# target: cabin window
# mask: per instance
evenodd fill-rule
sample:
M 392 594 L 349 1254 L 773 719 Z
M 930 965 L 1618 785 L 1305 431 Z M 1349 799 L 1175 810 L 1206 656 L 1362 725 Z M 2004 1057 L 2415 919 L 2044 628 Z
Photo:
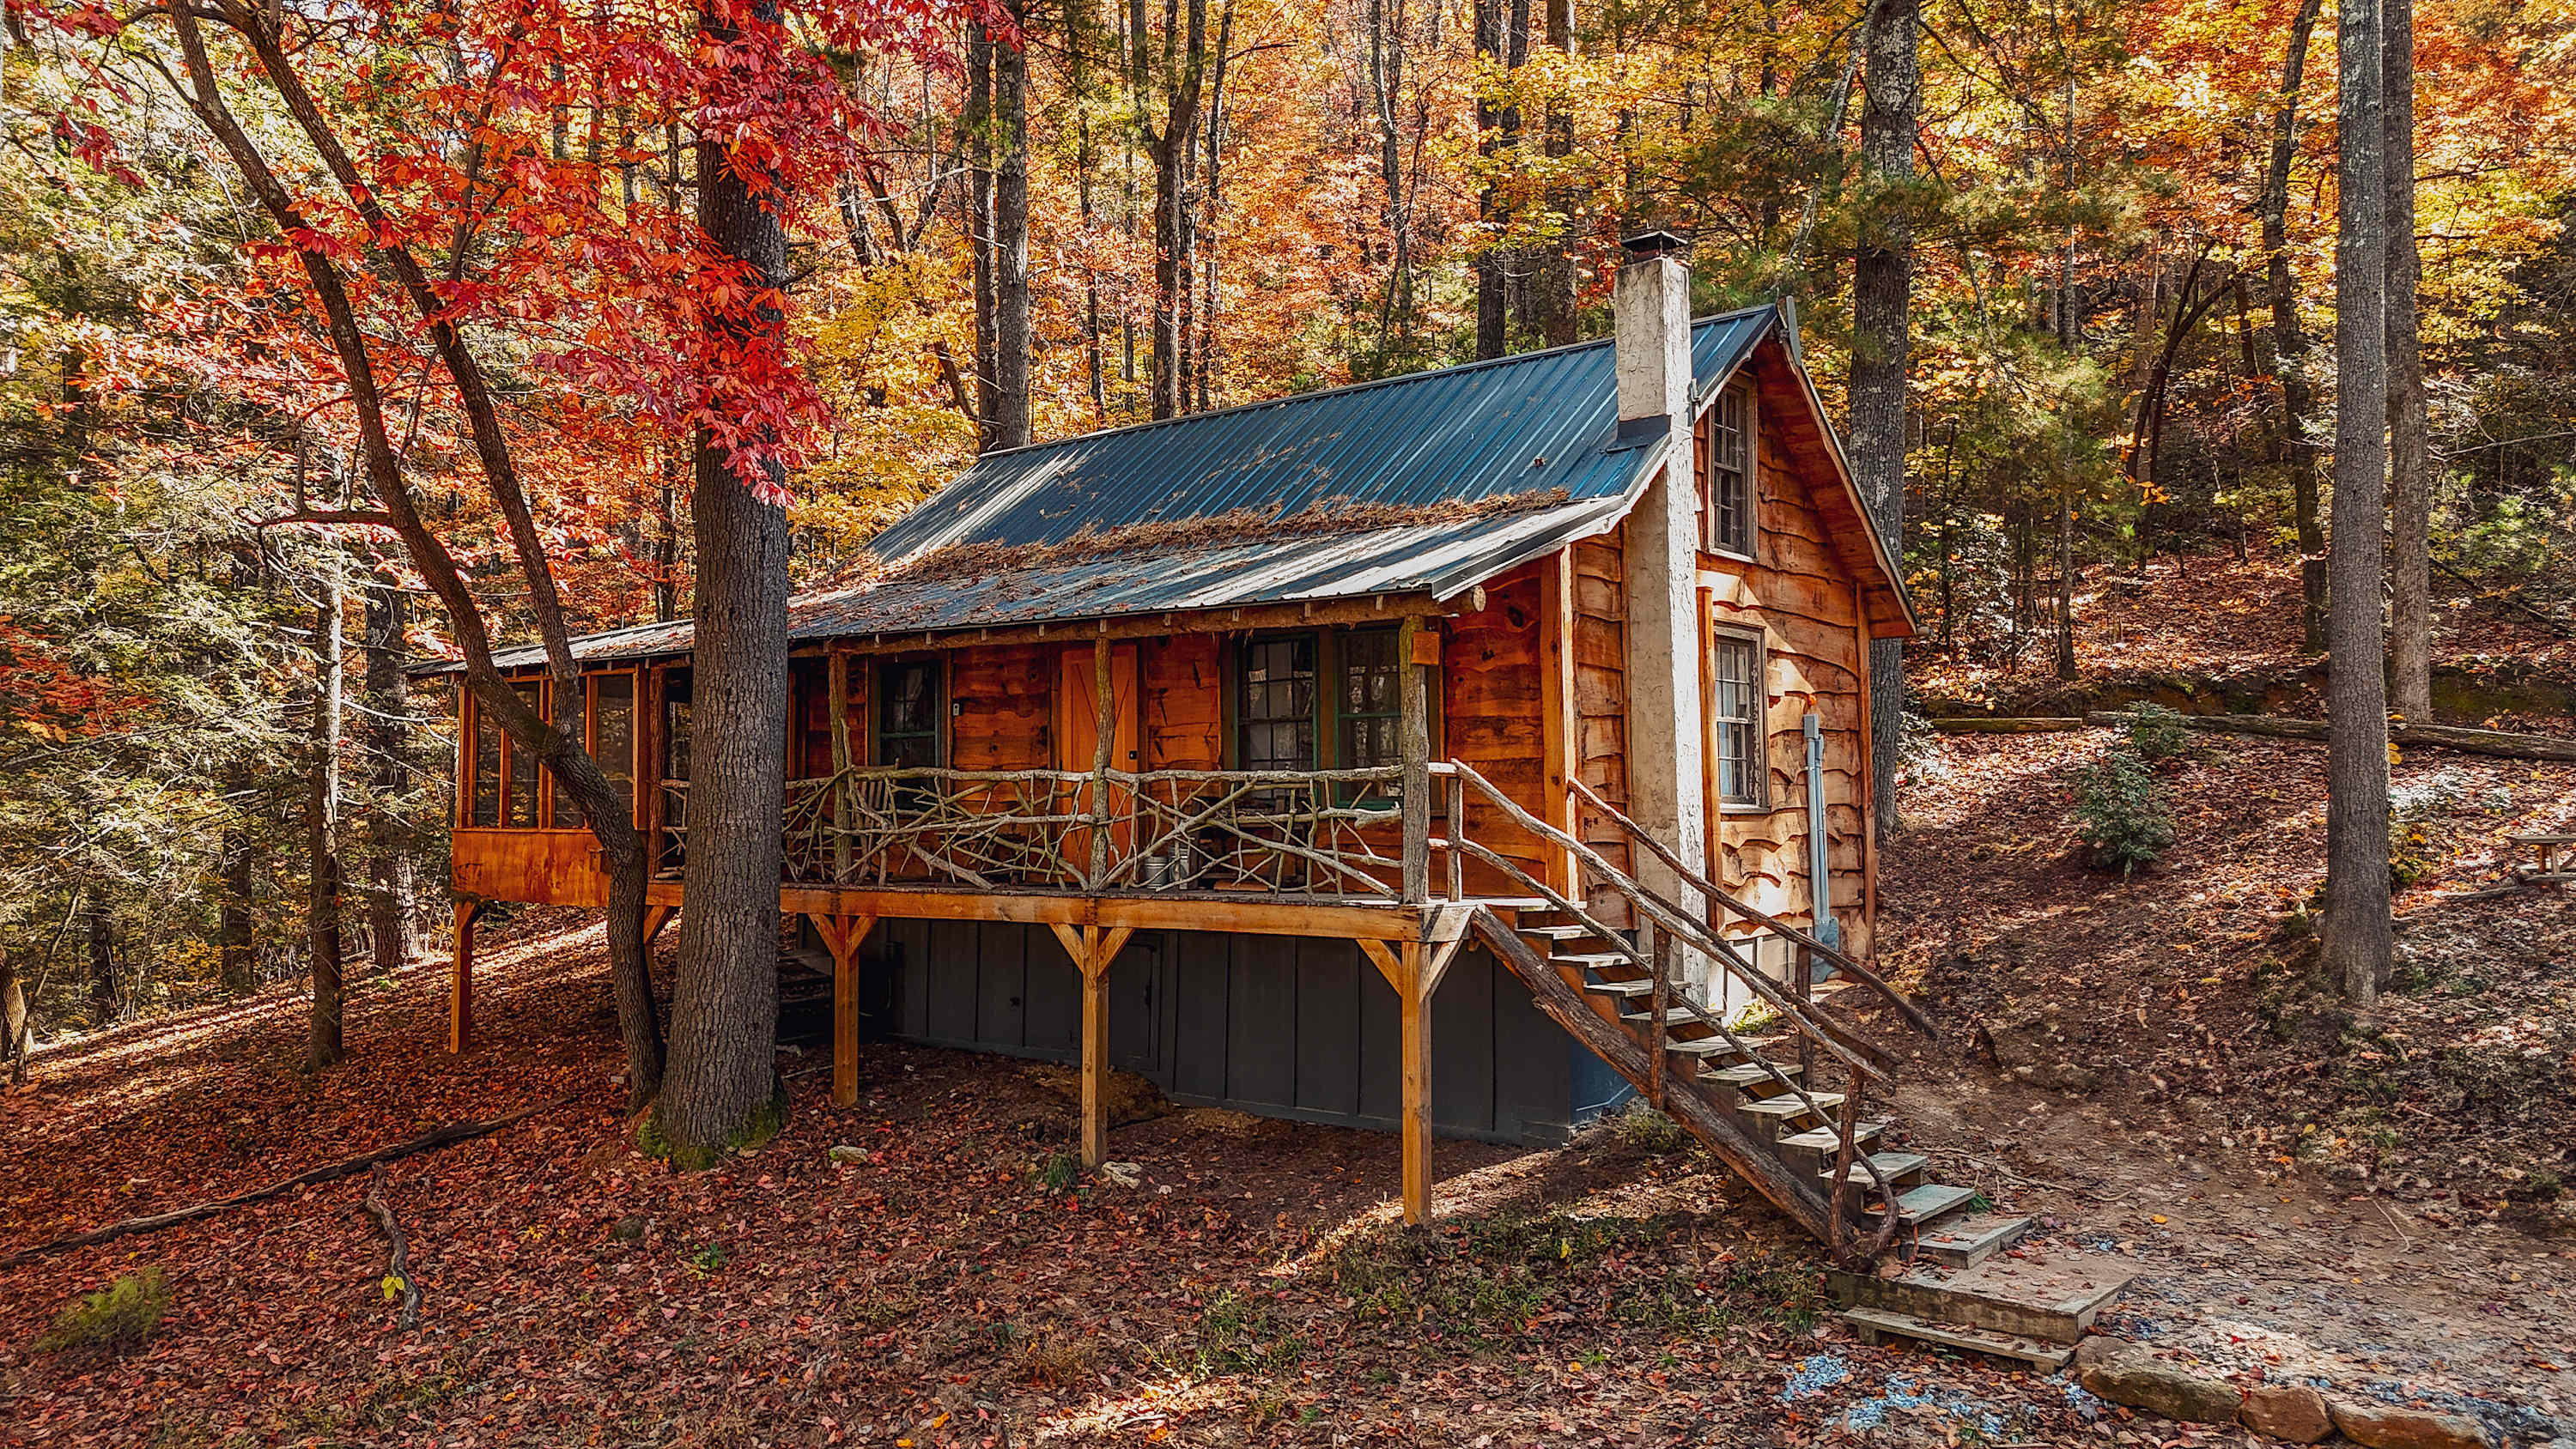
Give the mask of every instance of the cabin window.
M 938 660 L 891 661 L 879 665 L 874 758 L 878 765 L 912 768 L 940 765 L 939 737 L 943 694 Z
M 539 825 L 540 763 L 533 753 L 512 746 L 506 750 L 506 791 L 503 807 L 504 824 L 510 828 L 535 828 Z M 529 710 L 542 712 L 542 684 L 538 681 L 525 681 L 512 687 Z
M 1318 636 L 1303 635 L 1252 641 L 1243 648 L 1237 711 L 1238 767 L 1245 770 L 1309 771 L 1317 768 Z
M 632 814 L 635 734 L 635 675 L 619 671 L 585 678 L 586 707 L 578 703 L 567 719 L 559 709 L 557 722 L 565 729 L 583 733 L 584 748 L 591 754 Z M 558 780 L 555 785 L 551 823 L 557 829 L 583 829 L 584 817 L 569 791 Z
M 1340 636 L 1340 680 L 1337 701 L 1339 745 L 1337 768 L 1354 769 L 1401 764 L 1402 665 L 1399 657 L 1400 635 L 1395 628 L 1355 630 Z
M 1751 389 L 1737 384 L 1723 389 L 1710 409 L 1706 488 L 1707 545 L 1712 551 L 1750 557 L 1754 550 L 1753 409 Z
M 482 703 L 468 693 L 466 697 L 467 709 L 474 722 L 471 802 L 467 823 L 474 827 L 496 827 L 500 824 L 503 747 L 503 739 L 499 725 Z
M 593 748 L 584 730 L 588 713 L 582 693 L 575 693 L 568 702 L 561 691 L 550 686 L 547 693 L 555 703 L 554 719 L 558 726 L 582 740 L 585 751 Z M 558 829 L 581 829 L 585 823 L 580 808 L 563 782 L 549 770 L 552 793 L 551 827 Z
M 1764 805 L 1768 780 L 1764 720 L 1767 697 L 1763 671 L 1764 651 L 1759 638 L 1722 632 L 1712 640 L 1712 721 L 1718 796 L 1721 806 L 1758 807 Z

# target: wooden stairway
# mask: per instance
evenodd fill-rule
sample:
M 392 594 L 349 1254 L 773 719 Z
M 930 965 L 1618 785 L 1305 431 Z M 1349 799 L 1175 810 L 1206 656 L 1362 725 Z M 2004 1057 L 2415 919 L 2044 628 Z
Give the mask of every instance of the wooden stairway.
M 1451 897 L 1461 899 L 1459 862 L 1472 858 L 1498 869 L 1545 904 L 1532 910 L 1460 901 L 1470 929 L 1530 987 L 1535 1004 L 1766 1197 L 1824 1243 L 1846 1270 L 1833 1279 L 1849 1320 L 1865 1334 L 1902 1336 L 2049 1363 L 2070 1350 L 2068 1289 L 2051 1278 L 2047 1307 L 2013 1319 L 1966 1287 L 1966 1274 L 2010 1270 L 1980 1266 L 2027 1234 L 2031 1219 L 1992 1212 L 1976 1186 L 1934 1180 L 1928 1157 L 1893 1144 L 1892 1119 L 1868 1106 L 1871 1090 L 1891 1087 L 1892 1057 L 1838 1017 L 1836 995 L 1872 990 L 1916 1031 L 1938 1035 L 1922 1012 L 1861 963 L 1812 934 L 1730 897 L 1581 782 L 1572 787 L 1587 810 L 1621 828 L 1641 859 L 1652 857 L 1703 909 L 1691 910 L 1642 883 L 1582 841 L 1528 813 L 1466 765 L 1433 766 L 1447 781 Z M 1524 866 L 1468 837 L 1469 797 L 1576 861 L 1586 885 L 1580 901 L 1535 878 Z M 1739 1034 L 1688 995 L 1677 968 L 1692 954 L 1708 960 L 1771 1014 L 1764 1035 Z M 1730 914 L 1787 939 L 1802 953 L 1796 981 L 1781 984 L 1762 974 L 1724 929 Z M 2080 1309 L 2084 1323 L 2128 1279 L 2103 1267 L 2085 1281 L 2103 1284 Z M 1604 891 L 1624 900 L 1635 929 L 1614 928 L 1593 911 Z M 1882 1281 L 1871 1266 L 1891 1251 L 1913 1270 Z M 1819 964 L 1839 974 L 1820 991 L 1810 981 Z M 1841 1091 L 1819 1086 L 1819 1073 L 1839 1074 Z M 1949 1271 L 1962 1273 L 1960 1290 L 1946 1285 Z

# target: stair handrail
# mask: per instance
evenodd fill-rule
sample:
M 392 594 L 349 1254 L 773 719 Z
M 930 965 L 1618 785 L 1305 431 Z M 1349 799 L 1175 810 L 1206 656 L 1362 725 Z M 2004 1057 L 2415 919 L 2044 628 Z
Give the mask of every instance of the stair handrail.
M 1799 1003 L 1780 991 L 1705 923 L 1641 884 L 1583 842 L 1529 813 L 1468 765 L 1451 760 L 1432 768 L 1455 772 L 1522 828 L 1575 853 L 1579 860 L 1646 915 L 1716 961 L 1802 1033 L 1827 1047 L 1836 1056 L 1885 1084 L 1887 1077 L 1866 1064 L 1811 1004 Z M 1504 863 L 1501 868 L 1518 880 L 1539 890 L 1554 903 L 1565 899 L 1515 865 Z M 1466 839 L 1453 821 L 1449 840 L 1492 862 L 1502 862 L 1494 853 Z M 1585 914 L 1582 920 L 1597 931 L 1605 929 Z M 1578 909 L 1561 903 L 1558 909 Z
M 1855 1167 L 1866 1173 L 1888 1206 L 1887 1217 L 1895 1219 L 1897 1195 L 1886 1174 L 1869 1154 L 1854 1155 L 1854 1122 L 1862 1099 L 1861 1084 L 1866 1080 L 1887 1081 L 1881 1073 L 1830 1039 L 1817 1034 L 1816 1041 L 1843 1061 L 1852 1078 L 1842 1117 L 1832 1120 L 1811 1092 L 1685 994 L 1673 997 L 1691 1016 L 1717 1033 L 1733 1050 L 1758 1067 L 1818 1121 L 1836 1120 L 1840 1131 L 1832 1185 L 1838 1200 L 1828 1230 L 1829 1239 L 1839 1238 L 1843 1231 L 1839 1198 Z M 1498 853 L 1452 830 L 1452 842 L 1538 894 L 1553 910 L 1569 916 L 1633 963 L 1652 972 L 1659 969 L 1620 935 L 1585 909 Z M 1849 1246 L 1835 1240 L 1837 1250 Z
M 1615 807 L 1579 778 L 1568 778 L 1570 787 L 1580 798 L 1645 847 L 1703 898 L 1724 908 L 1728 913 L 1749 919 L 1796 944 L 1826 958 L 1878 992 L 1916 1029 L 1937 1041 L 1940 1034 L 1936 1024 L 1879 975 L 1848 954 L 1804 930 L 1733 897 L 1686 864 L 1675 852 Z

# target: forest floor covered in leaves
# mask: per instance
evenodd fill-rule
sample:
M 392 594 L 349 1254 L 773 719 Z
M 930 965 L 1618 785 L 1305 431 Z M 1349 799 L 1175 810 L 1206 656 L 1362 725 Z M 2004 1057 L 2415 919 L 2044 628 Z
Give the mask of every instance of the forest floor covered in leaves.
M 2078 680 L 2063 683 L 2054 674 L 2054 596 L 2041 600 L 2042 627 L 2015 642 L 2005 599 L 1957 599 L 1956 637 L 1944 647 L 1936 630 L 1908 653 L 1910 688 L 1927 714 L 2053 715 L 2123 707 L 2132 698 L 2151 698 L 2184 711 L 2322 716 L 2325 671 L 2318 657 L 2301 649 L 2300 584 L 2295 557 L 2257 549 L 2241 561 L 2225 551 L 2156 557 L 2134 567 L 2094 566 L 2084 570 L 2073 601 Z M 2444 723 L 2554 734 L 2569 734 L 2576 709 L 2576 633 L 2513 590 L 2491 595 L 2439 573 L 2433 588 L 2437 708 Z
M 679 1176 L 633 1152 L 623 1126 L 598 932 L 559 913 L 531 912 L 488 953 L 487 1046 L 460 1060 L 440 1051 L 442 980 L 433 969 L 369 987 L 354 1003 L 350 1062 L 318 1077 L 297 1069 L 300 1002 L 282 994 L 129 1027 L 40 1055 L 36 1090 L 4 1099 L 0 1244 L 10 1248 L 239 1190 L 461 1119 L 574 1093 L 574 1102 L 495 1135 L 395 1163 L 384 1194 L 408 1233 L 425 1313 L 408 1333 L 381 1285 L 385 1251 L 350 1179 L 174 1228 L 0 1270 L 0 1435 L 47 1444 L 1043 1444 L 1048 1443 L 1791 1444 L 1873 1433 L 1879 1442 L 1937 1444 L 1970 1424 L 1990 1442 L 2074 1442 L 2093 1407 L 2059 1381 L 1860 1346 L 1819 1322 L 1819 1261 L 1779 1217 L 1698 1155 L 1650 1132 L 1602 1130 L 1561 1153 L 1440 1144 L 1442 1222 L 1416 1234 L 1393 1221 L 1399 1155 L 1393 1137 L 1189 1110 L 1119 1128 L 1112 1146 L 1140 1180 L 1049 1190 L 1039 1167 L 1073 1137 L 1059 1069 L 901 1045 L 868 1047 L 860 1105 L 835 1110 L 812 1057 L 785 1056 L 795 1108 L 779 1140 L 709 1173 Z M 168 1274 L 170 1316 L 140 1351 L 122 1358 L 39 1352 L 31 1344 L 74 1296 L 150 1264 Z

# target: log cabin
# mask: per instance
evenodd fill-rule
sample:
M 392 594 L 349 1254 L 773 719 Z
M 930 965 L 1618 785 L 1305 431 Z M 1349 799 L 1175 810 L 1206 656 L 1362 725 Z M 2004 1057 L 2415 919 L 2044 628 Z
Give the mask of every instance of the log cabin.
M 1870 640 L 1911 634 L 1910 608 L 1803 365 L 1793 315 L 1771 304 L 1693 321 L 1675 239 L 1636 239 L 1616 282 L 1614 338 L 994 452 L 874 540 L 858 575 L 792 602 L 781 920 L 830 957 L 835 1099 L 854 1102 L 866 1035 L 1080 1064 L 1084 1159 L 1104 1157 L 1103 1073 L 1137 1071 L 1176 1101 L 1402 1132 L 1406 1216 L 1429 1213 L 1432 1132 L 1542 1145 L 1633 1093 L 1657 1101 L 1822 1234 L 1857 1170 L 1893 1201 L 1901 1174 L 1871 1156 L 1858 1093 L 1879 1069 L 1820 994 L 1820 978 L 1867 981 L 1879 892 L 1868 724 Z M 459 923 L 451 1045 L 471 1041 L 473 916 L 484 901 L 604 903 L 594 848 L 566 801 L 464 700 L 452 862 Z M 686 907 L 691 630 L 676 622 L 580 638 L 585 739 L 627 791 L 654 855 L 651 925 Z M 537 704 L 565 719 L 531 649 L 504 658 Z M 1801 1085 L 1820 1062 L 1851 1076 L 1842 1096 Z

